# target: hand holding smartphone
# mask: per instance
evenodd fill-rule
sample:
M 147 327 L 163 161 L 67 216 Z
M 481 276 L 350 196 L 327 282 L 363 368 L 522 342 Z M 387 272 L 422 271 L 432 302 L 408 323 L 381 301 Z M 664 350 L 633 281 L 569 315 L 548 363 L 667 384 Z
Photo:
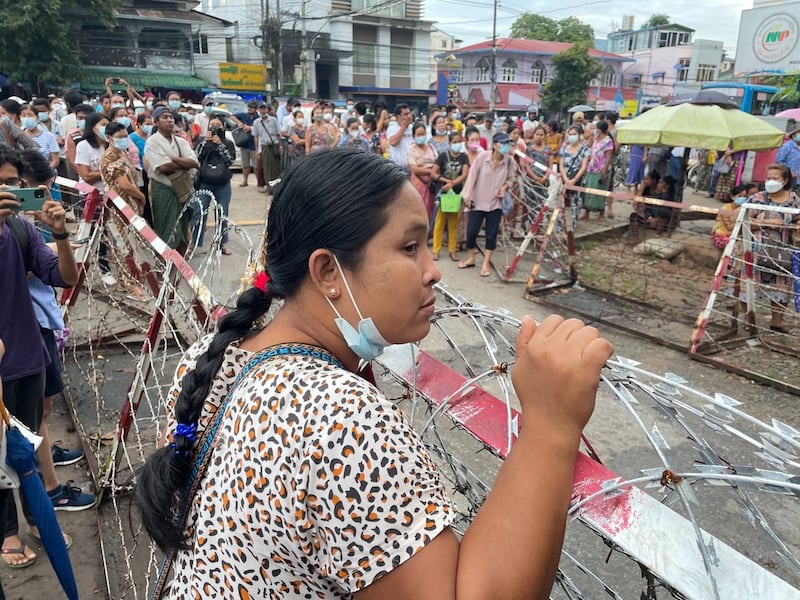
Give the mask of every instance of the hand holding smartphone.
M 11 210 L 20 211 L 41 211 L 45 202 L 47 201 L 47 195 L 45 189 L 35 188 L 26 188 L 8 187 L 6 191 L 13 194 L 20 206 Z

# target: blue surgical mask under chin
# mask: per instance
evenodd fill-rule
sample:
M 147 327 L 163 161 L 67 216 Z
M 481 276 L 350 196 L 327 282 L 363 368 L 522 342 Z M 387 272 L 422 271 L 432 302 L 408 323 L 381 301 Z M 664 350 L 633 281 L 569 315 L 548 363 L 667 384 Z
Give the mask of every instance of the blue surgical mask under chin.
M 378 330 L 371 317 L 365 319 L 360 311 L 339 263 L 338 259 L 334 254 L 334 259 L 341 274 L 347 293 L 359 317 L 358 330 L 345 320 L 327 296 L 326 300 L 337 315 L 335 322 L 350 350 L 361 359 L 359 363 L 358 370 L 363 369 L 365 363 L 377 358 L 390 343 L 385 340 Z

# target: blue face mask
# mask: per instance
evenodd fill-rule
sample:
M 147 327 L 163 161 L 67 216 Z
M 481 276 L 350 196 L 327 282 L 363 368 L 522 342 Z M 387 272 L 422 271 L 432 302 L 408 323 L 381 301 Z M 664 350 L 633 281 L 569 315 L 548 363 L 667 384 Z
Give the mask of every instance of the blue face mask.
M 103 112 L 103 108 L 102 104 L 98 104 L 95 109 L 97 113 L 99 113 Z
M 416 137 L 415 139 L 415 143 L 419 145 L 423 145 L 426 143 L 427 139 L 426 137 Z
M 747 202 L 747 197 L 745 196 L 741 196 L 743 197 L 738 197 L 733 200 L 733 201 L 735 205 L 740 206 Z
M 131 123 L 131 119 L 128 117 L 120 117 L 115 120 L 126 128 L 126 129 L 130 127 Z
M 499 150 L 502 155 L 507 155 L 511 148 L 511 145 L 508 143 L 504 143 L 500 146 Z
M 211 106 L 204 106 L 203 109 L 204 113 L 208 115 L 209 115 L 212 113 L 213 109 L 213 107 Z
M 795 142 L 800 143 L 800 134 L 795 134 L 793 138 Z
M 173 110 L 177 110 L 181 107 L 181 102 L 177 100 L 170 100 L 168 103 L 169 107 Z
M 119 150 L 128 150 L 130 145 L 130 140 L 127 136 L 123 138 L 117 138 L 113 139 L 113 143 L 115 148 Z
M 22 117 L 21 120 L 21 124 L 24 129 L 28 130 L 32 130 L 36 128 L 36 117 Z
M 79 129 L 83 130 L 85 127 L 85 119 L 80 119 L 76 121 L 76 125 Z
M 356 303 L 337 257 L 334 254 L 334 259 L 341 274 L 348 295 L 359 317 L 358 330 L 345 320 L 327 296 L 326 299 L 336 314 L 335 322 L 350 350 L 361 359 L 359 366 L 359 370 L 363 369 L 364 364 L 380 356 L 385 348 L 391 344 L 384 339 L 378 330 L 371 317 L 365 319 L 361 313 Z
M 117 103 L 113 103 L 115 104 L 112 104 L 112 110 L 114 109 L 121 108 L 125 105 L 123 104 Z
M 45 112 L 38 112 L 38 117 L 40 121 L 48 121 L 49 119 L 49 113 Z
M 106 136 L 105 132 L 106 128 L 105 124 L 98 127 L 97 135 L 103 140 L 106 140 Z
M 462 151 L 463 145 L 462 143 L 454 143 L 450 144 L 450 150 L 456 153 L 460 153 Z
M 142 128 L 145 134 L 149 136 L 152 132 L 153 128 L 153 125 L 143 125 Z

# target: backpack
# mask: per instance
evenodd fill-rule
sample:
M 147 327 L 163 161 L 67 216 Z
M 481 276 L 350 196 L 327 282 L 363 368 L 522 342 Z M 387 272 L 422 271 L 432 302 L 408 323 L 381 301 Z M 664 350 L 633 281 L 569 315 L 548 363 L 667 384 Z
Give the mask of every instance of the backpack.
M 205 152 L 199 169 L 198 178 L 199 182 L 214 185 L 221 185 L 227 183 L 230 179 L 230 175 L 229 168 L 222 153 L 213 148 Z
M 9 226 L 9 230 L 18 243 L 23 256 L 24 264 L 26 273 L 31 270 L 30 260 L 29 256 L 31 243 L 29 232 L 27 229 L 16 216 L 11 216 L 5 219 L 5 221 Z

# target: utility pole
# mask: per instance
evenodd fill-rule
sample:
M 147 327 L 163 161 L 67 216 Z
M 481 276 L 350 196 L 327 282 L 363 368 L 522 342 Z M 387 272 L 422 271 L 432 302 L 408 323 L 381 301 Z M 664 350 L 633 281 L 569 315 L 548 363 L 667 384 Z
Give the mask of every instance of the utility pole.
M 276 52 L 275 51 L 276 59 L 276 95 L 282 95 L 283 75 L 283 63 L 282 40 L 282 26 L 280 4 L 280 0 L 276 0 L 276 14 L 274 27 L 272 28 L 277 37 L 274 40 Z
M 496 65 L 497 43 L 497 18 L 498 0 L 494 0 L 493 19 L 492 49 L 491 56 L 490 87 L 489 110 L 494 112 L 495 102 L 495 98 L 497 91 L 497 72 Z
M 301 0 L 301 51 L 300 55 L 301 63 L 301 76 L 302 98 L 308 98 L 308 80 L 307 75 L 308 53 L 306 35 L 306 0 Z

